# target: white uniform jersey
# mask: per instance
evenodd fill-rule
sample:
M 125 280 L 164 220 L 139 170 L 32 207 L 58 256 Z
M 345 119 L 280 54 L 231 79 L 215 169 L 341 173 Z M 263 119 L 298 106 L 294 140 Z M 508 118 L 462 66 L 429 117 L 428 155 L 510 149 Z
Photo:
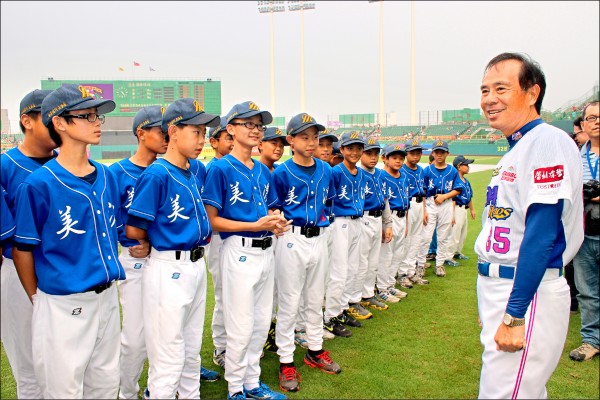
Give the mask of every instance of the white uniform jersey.
M 582 166 L 575 143 L 560 129 L 541 123 L 521 137 L 511 138 L 519 141 L 502 158 L 493 173 L 491 181 L 488 187 L 481 231 L 475 243 L 475 250 L 480 260 L 505 265 L 516 266 L 520 247 L 525 231 L 525 220 L 529 206 L 535 203 L 546 204 L 555 204 L 561 199 L 565 201 L 561 217 L 564 233 L 562 258 L 563 266 L 574 257 L 583 240 Z

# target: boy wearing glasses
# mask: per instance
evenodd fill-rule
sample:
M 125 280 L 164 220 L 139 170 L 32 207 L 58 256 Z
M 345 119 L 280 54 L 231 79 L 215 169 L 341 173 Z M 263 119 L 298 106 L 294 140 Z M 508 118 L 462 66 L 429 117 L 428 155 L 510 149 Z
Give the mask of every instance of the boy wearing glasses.
M 227 115 L 227 131 L 234 139 L 233 150 L 214 164 L 209 170 L 203 200 L 211 223 L 220 233 L 223 243 L 221 259 L 224 316 L 227 335 L 225 362 L 225 377 L 228 382 L 228 398 L 238 399 L 247 398 L 265 398 L 280 399 L 286 397 L 274 391 L 260 381 L 260 357 L 268 332 L 272 314 L 274 275 L 273 239 L 272 233 L 281 233 L 287 223 L 279 212 L 268 210 L 276 204 L 276 196 L 271 187 L 271 178 L 268 168 L 263 164 L 252 159 L 252 149 L 262 140 L 265 124 L 272 123 L 272 115 L 267 111 L 261 111 L 255 103 L 248 101 L 234 106 Z
M 83 86 L 65 85 L 46 96 L 41 107 L 42 121 L 48 128 L 51 138 L 61 148 L 58 156 L 31 174 L 19 187 L 16 202 L 17 206 L 14 260 L 22 283 L 33 304 L 32 329 L 32 348 L 35 373 L 45 398 L 115 398 L 119 387 L 120 318 L 117 290 L 114 281 L 125 279 L 125 273 L 118 260 L 118 230 L 121 226 L 119 213 L 120 201 L 117 182 L 105 166 L 87 158 L 86 146 L 100 143 L 102 115 L 115 109 L 113 100 L 95 100 Z
M 3 251 L 4 260 L 1 272 L 1 291 L 2 296 L 1 307 L 1 339 L 16 382 L 17 398 L 42 398 L 42 393 L 35 376 L 31 346 L 32 341 L 31 332 L 31 318 L 33 309 L 30 301 L 18 277 L 12 254 L 12 240 L 4 242 Z M 13 218 L 16 212 L 15 199 L 18 187 L 31 173 L 56 156 L 54 149 L 56 145 L 49 136 L 46 126 L 42 123 L 41 112 L 41 102 L 52 91 L 48 90 L 35 90 L 25 95 L 20 104 L 20 119 L 19 124 L 24 135 L 23 143 L 0 156 L 0 182 L 2 187 L 6 189 L 6 202 Z

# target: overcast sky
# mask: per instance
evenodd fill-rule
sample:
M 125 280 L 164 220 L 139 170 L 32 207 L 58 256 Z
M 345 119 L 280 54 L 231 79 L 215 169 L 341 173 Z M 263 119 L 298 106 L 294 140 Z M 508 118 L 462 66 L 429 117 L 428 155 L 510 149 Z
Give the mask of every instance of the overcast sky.
M 222 83 L 222 106 L 224 114 L 236 103 L 251 99 L 263 109 L 271 108 L 270 83 L 270 15 L 258 13 L 256 1 L 232 2 L 1 2 L 1 106 L 9 110 L 10 119 L 16 121 L 20 99 L 28 92 L 40 86 L 40 80 L 51 76 L 57 79 L 220 79 Z M 544 108 L 554 110 L 589 91 L 599 79 L 599 2 L 554 1 L 550 2 L 430 2 L 416 1 L 414 5 L 416 71 L 416 111 L 471 108 L 479 108 L 479 90 L 484 66 L 493 56 L 506 51 L 526 52 L 542 65 L 548 84 Z M 304 33 L 306 110 L 300 110 L 300 11 L 274 14 L 275 38 L 276 116 L 291 116 L 306 111 L 324 123 L 340 113 L 379 113 L 379 4 L 366 1 L 339 2 L 317 1 L 315 9 L 304 11 Z M 385 112 L 395 112 L 399 123 L 410 123 L 410 1 L 384 1 L 384 27 Z M 133 60 L 142 65 L 134 68 Z

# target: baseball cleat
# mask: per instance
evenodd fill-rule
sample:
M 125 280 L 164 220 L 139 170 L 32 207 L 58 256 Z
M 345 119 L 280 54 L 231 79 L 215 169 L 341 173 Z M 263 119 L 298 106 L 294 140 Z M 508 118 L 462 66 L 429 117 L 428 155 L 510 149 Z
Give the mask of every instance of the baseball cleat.
M 209 382 L 214 382 L 220 380 L 221 378 L 220 374 L 216 371 L 207 369 L 201 366 L 201 373 L 200 378 L 202 381 Z
M 289 392 L 295 392 L 300 390 L 300 383 L 302 379 L 300 375 L 296 370 L 295 366 L 287 366 L 281 365 L 279 371 L 279 387 L 282 391 Z
M 239 400 L 246 399 L 246 396 L 243 392 L 239 392 L 232 394 L 228 392 L 227 400 Z
M 457 262 L 453 260 L 445 260 L 444 262 L 444 266 L 445 265 L 453 267 L 457 267 L 461 265 Z
M 467 260 L 470 258 L 461 253 L 456 253 L 458 254 L 455 254 L 453 258 L 455 259 L 462 260 Z
M 348 337 L 352 336 L 352 332 L 344 327 L 344 326 L 336 317 L 332 317 L 329 322 L 325 322 L 324 325 L 324 329 L 328 331 L 336 336 L 344 337 Z
M 323 340 L 330 340 L 335 339 L 335 335 L 326 329 L 323 329 Z
M 384 303 L 380 301 L 374 296 L 373 297 L 367 298 L 363 298 L 360 304 L 364 307 L 381 311 L 389 309 L 389 306 Z
M 446 274 L 445 269 L 443 266 L 439 266 L 438 268 L 436 265 L 436 271 L 435 269 L 436 276 L 441 277 L 445 277 Z
M 347 310 L 344 310 L 341 314 L 337 316 L 337 319 L 343 324 L 347 326 L 359 328 L 362 327 L 362 324 L 349 314 Z
M 311 355 L 310 352 L 307 352 L 304 358 L 304 363 L 311 367 L 320 369 L 325 372 L 331 374 L 338 374 L 342 371 L 340 366 L 330 358 L 328 351 L 322 351 L 321 353 L 314 356 Z
M 347 313 L 355 319 L 358 320 L 364 320 L 369 319 L 373 317 L 373 314 L 369 311 L 367 310 L 358 303 L 350 303 L 348 308 Z
M 271 389 L 265 384 L 259 380 L 259 387 L 249 390 L 244 389 L 244 391 L 246 398 L 263 399 L 284 400 L 288 398 L 280 393 L 276 392 Z
M 217 354 L 217 350 L 215 349 L 213 353 L 213 363 L 217 366 L 219 366 L 223 368 L 224 370 L 225 366 L 225 350 L 220 353 Z
M 399 277 L 398 284 L 401 286 L 405 288 L 409 288 L 409 289 L 413 287 L 411 280 L 406 276 L 404 276 L 400 278 Z
M 303 348 L 308 349 L 308 345 L 307 336 L 306 332 L 304 330 L 300 330 L 295 332 L 295 344 Z
M 402 291 L 393 287 L 391 287 L 388 291 L 390 294 L 400 299 L 404 298 L 408 296 L 408 293 Z
M 401 299 L 393 295 L 389 292 L 380 292 L 378 296 L 382 301 L 390 303 L 396 303 L 400 302 Z

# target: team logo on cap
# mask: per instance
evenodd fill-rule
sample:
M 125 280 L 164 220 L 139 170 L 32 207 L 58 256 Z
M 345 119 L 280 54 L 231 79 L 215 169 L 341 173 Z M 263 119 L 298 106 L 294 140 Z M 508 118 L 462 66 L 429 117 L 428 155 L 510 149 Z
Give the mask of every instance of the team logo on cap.
M 375 139 L 371 138 L 368 140 L 368 144 L 370 145 L 374 145 L 376 141 Z
M 444 142 L 442 141 L 438 141 L 437 143 L 436 141 L 436 146 L 443 146 L 444 144 Z
M 162 115 L 164 115 L 165 109 L 165 107 L 160 107 L 161 116 Z
M 419 141 L 416 139 L 414 139 L 411 144 L 413 146 L 417 146 L 419 145 Z
M 283 135 L 282 131 L 278 128 L 276 128 L 276 130 L 275 134 L 281 136 Z
M 248 108 L 251 110 L 259 111 L 260 110 L 258 106 L 253 102 L 250 102 Z
M 359 133 L 357 132 L 352 132 L 349 136 L 350 139 L 358 139 L 359 137 Z
M 198 102 L 197 100 L 194 100 L 193 104 L 195 108 L 195 111 L 198 112 L 203 112 L 203 108 L 202 107 Z
M 309 123 L 313 123 L 314 121 L 313 117 L 308 114 L 303 114 L 302 117 L 302 123 L 304 124 Z
M 144 125 L 148 124 L 151 122 L 147 119 L 146 119 L 137 126 L 137 129 L 142 129 Z
M 82 85 L 80 85 L 79 84 L 78 89 L 81 93 L 82 94 L 82 98 L 92 97 L 88 90 Z
M 322 135 L 330 134 L 329 133 L 329 129 L 328 130 L 327 128 L 319 133 Z
M 403 150 L 401 146 L 399 145 L 395 145 L 393 149 L 394 151 Z
M 21 110 L 21 115 L 26 113 L 30 111 L 31 110 L 37 106 L 35 104 L 31 104 L 25 107 Z

